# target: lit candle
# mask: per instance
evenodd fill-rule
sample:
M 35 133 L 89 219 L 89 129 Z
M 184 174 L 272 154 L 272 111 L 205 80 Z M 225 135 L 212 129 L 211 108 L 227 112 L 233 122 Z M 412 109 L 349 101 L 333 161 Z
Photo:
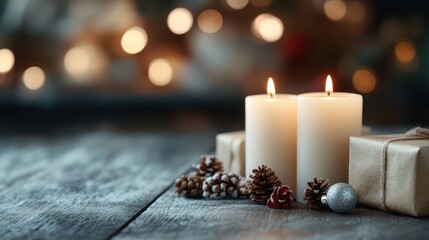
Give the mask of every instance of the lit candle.
M 326 82 L 325 92 L 307 93 L 298 95 L 298 128 L 297 132 L 298 136 L 297 145 L 298 149 L 297 156 L 297 164 L 298 184 L 297 201 L 303 202 L 304 192 L 307 186 L 307 182 L 312 180 L 315 177 L 329 179 L 331 184 L 338 182 L 348 182 L 348 172 L 349 136 L 360 135 L 362 126 L 362 95 L 350 93 L 333 92 L 332 78 L 328 75 Z
M 282 94 L 276 94 L 273 80 L 270 78 L 267 85 L 267 94 L 255 95 L 246 97 L 245 102 L 246 134 L 246 177 L 253 173 L 251 171 L 261 165 L 266 165 L 274 170 L 282 183 L 290 186 L 293 191 L 296 192 L 296 95 Z

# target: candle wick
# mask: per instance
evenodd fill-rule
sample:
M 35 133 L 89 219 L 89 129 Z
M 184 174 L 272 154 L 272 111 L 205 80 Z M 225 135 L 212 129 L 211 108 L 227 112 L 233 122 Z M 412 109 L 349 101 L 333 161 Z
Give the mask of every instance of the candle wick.
M 269 93 L 270 98 L 273 98 L 273 93 Z
M 327 93 L 329 97 L 331 94 L 331 92 L 329 91 Z

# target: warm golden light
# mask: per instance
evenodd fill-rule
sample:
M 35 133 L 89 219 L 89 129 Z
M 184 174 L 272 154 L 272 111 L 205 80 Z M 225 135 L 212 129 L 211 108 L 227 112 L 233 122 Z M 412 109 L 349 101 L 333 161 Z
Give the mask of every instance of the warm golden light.
M 89 83 L 89 80 L 102 80 L 101 76 L 105 73 L 108 63 L 108 58 L 103 50 L 99 47 L 90 43 L 81 43 L 76 46 L 72 48 L 65 54 L 64 59 L 64 69 L 70 76 L 69 80 L 75 83 L 81 84 L 84 83 Z
M 357 70 L 356 70 L 354 74 L 353 73 L 352 82 L 354 87 L 358 92 L 363 93 L 367 93 L 371 92 L 375 89 L 376 83 L 376 78 L 374 74 L 370 69 L 366 68 L 361 68 Z
M 88 73 L 90 65 L 90 59 L 88 53 L 81 47 L 74 47 L 67 52 L 64 59 L 64 65 L 66 70 L 72 77 L 76 77 L 80 78 L 85 76 Z
M 268 79 L 267 88 L 267 94 L 272 98 L 274 97 L 276 93 L 275 88 L 275 86 L 272 78 L 271 77 Z
M 327 0 L 324 4 L 323 8 L 325 13 L 328 18 L 334 21 L 338 21 L 343 19 L 345 17 L 347 10 L 346 4 L 345 4 L 343 0 Z
M 242 9 L 249 3 L 249 0 L 226 0 L 226 3 L 232 8 L 237 10 Z
M 173 10 L 172 10 L 168 16 L 167 19 L 167 24 L 169 28 L 173 33 L 178 34 L 183 34 L 187 32 L 191 29 L 193 22 L 193 17 L 190 11 L 184 8 L 177 8 Z
M 158 86 L 164 86 L 168 84 L 172 81 L 173 75 L 173 70 L 172 66 L 169 61 L 165 59 L 159 58 L 154 60 L 150 63 L 148 70 L 148 74 L 150 81 L 154 84 Z
M 203 32 L 210 33 L 214 33 L 218 31 L 222 27 L 223 21 L 222 15 L 217 11 L 215 10 L 205 10 L 199 15 L 198 20 L 198 24 L 200 28 Z
M 395 55 L 398 61 L 402 63 L 408 63 L 412 62 L 415 57 L 416 53 L 416 51 L 415 47 L 413 43 L 407 40 L 403 40 L 403 41 L 398 42 L 395 47 Z
M 26 87 L 31 90 L 35 90 L 40 89 L 43 85 L 45 81 L 45 75 L 42 69 L 38 67 L 34 66 L 25 70 L 23 74 L 23 82 Z
M 85 44 L 82 46 L 88 54 L 90 63 L 89 66 L 89 76 L 92 77 L 96 77 L 94 78 L 101 77 L 106 71 L 106 69 L 108 65 L 108 57 L 104 51 L 103 49 L 96 45 L 90 44 Z
M 129 29 L 123 34 L 123 35 L 121 39 L 121 45 L 124 51 L 130 54 L 135 54 L 140 52 L 143 50 L 147 43 L 147 35 L 144 29 L 143 29 L 139 27 L 133 27 Z
M 5 48 L 0 50 L 0 73 L 6 73 L 10 71 L 13 68 L 15 60 L 13 52 L 10 50 Z
M 282 21 L 278 18 L 270 14 L 265 13 L 257 16 L 254 20 L 252 24 L 252 30 L 255 35 L 255 36 L 268 42 L 274 42 L 280 39 L 283 34 L 284 27 Z
M 329 97 L 333 91 L 333 86 L 332 79 L 330 75 L 328 75 L 326 79 L 325 90 L 325 91 L 328 95 Z

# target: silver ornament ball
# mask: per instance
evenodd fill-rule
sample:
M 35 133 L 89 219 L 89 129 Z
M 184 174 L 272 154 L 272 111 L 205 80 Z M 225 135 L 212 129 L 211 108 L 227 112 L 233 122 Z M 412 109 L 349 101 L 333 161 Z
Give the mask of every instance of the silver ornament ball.
M 344 183 L 337 183 L 333 185 L 329 187 L 329 189 L 326 196 L 326 200 L 330 208 L 334 211 L 338 213 L 346 213 L 350 211 L 356 206 L 357 200 L 357 195 L 353 187 L 348 184 Z

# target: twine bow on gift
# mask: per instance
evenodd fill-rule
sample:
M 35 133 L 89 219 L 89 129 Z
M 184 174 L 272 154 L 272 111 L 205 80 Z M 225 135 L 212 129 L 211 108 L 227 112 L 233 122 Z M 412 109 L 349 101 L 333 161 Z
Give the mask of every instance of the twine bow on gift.
M 404 135 L 407 137 L 419 139 L 428 139 L 429 137 L 429 128 L 416 127 L 406 132 Z
M 408 131 L 403 135 L 399 137 L 391 139 L 385 142 L 383 146 L 382 155 L 382 175 L 381 173 L 382 181 L 381 180 L 382 187 L 381 185 L 382 193 L 382 208 L 386 210 L 388 210 L 386 206 L 386 170 L 387 152 L 387 148 L 390 143 L 395 141 L 410 140 L 414 140 L 429 139 L 429 128 L 416 127 Z

